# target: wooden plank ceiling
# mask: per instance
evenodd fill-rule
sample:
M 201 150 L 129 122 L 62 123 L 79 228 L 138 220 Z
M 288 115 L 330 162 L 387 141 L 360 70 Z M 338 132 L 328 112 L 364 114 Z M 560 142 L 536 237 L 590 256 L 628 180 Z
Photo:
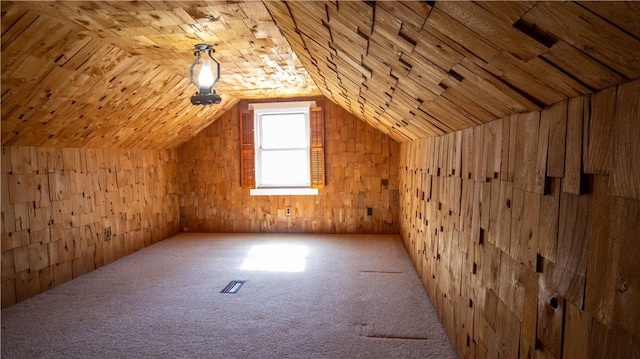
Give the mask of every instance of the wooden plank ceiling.
M 518 113 L 536 110 L 559 101 L 640 77 L 640 2 L 634 2 L 469 2 L 394 2 L 371 2 L 264 2 L 268 9 L 324 95 L 346 108 L 376 128 L 401 141 L 443 134 Z
M 514 114 L 536 110 L 551 104 L 640 77 L 640 2 L 351 2 L 234 2 L 191 1 L 171 2 L 2 2 L 2 145 L 123 148 L 172 148 L 192 137 L 240 99 L 284 97 L 323 94 L 380 131 L 402 141 L 443 134 Z M 194 43 L 213 44 L 223 74 L 216 88 L 223 98 L 223 103 L 209 107 L 192 106 L 188 99 L 194 91 L 187 78 Z
M 128 148 L 172 148 L 194 136 L 242 98 L 288 97 L 300 95 L 320 95 L 319 91 L 277 27 L 262 2 L 164 1 L 123 2 L 119 1 L 72 2 L 2 2 L 2 144 L 17 146 Z M 204 107 L 191 105 L 189 98 L 197 90 L 188 80 L 188 70 L 194 58 L 193 51 L 196 43 L 207 43 L 215 47 L 214 57 L 221 63 L 221 78 L 215 89 L 223 98 L 222 104 Z

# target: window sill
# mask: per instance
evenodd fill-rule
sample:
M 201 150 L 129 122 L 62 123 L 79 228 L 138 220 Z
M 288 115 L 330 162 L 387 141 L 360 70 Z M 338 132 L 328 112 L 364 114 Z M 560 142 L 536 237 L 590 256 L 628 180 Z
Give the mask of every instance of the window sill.
M 250 189 L 250 196 L 259 196 L 282 195 L 318 195 L 318 188 L 260 188 L 258 189 Z

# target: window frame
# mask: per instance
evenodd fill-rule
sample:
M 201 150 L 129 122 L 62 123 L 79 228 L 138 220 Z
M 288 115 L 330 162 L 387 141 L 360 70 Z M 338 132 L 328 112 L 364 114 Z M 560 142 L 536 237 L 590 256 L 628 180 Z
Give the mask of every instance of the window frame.
M 313 151 L 312 146 L 311 109 L 316 107 L 315 101 L 296 101 L 292 102 L 250 103 L 248 109 L 253 112 L 254 146 L 254 181 L 252 188 L 250 188 L 250 195 L 318 195 L 318 186 L 313 187 L 311 171 L 307 172 L 306 183 L 294 183 L 282 185 L 273 185 L 261 183 L 262 179 L 262 153 L 268 151 L 273 151 L 274 149 L 268 150 L 262 149 L 261 143 L 263 126 L 261 122 L 262 116 L 267 115 L 294 113 L 303 113 L 305 121 L 305 127 L 306 147 L 297 149 L 304 149 L 309 155 L 306 160 L 305 168 L 310 169 L 312 164 L 311 152 Z M 287 149 L 278 149 L 285 151 Z
M 277 183 L 275 184 L 265 183 L 263 170 L 264 166 L 264 154 L 271 152 L 275 152 L 304 151 L 305 155 L 303 168 L 309 168 L 310 160 L 308 154 L 310 150 L 309 102 L 288 102 L 284 103 L 275 103 L 255 104 L 249 107 L 254 110 L 255 146 L 255 160 L 256 180 L 255 189 L 278 188 L 309 188 L 311 184 L 311 180 L 309 171 L 304 171 L 304 182 Z M 304 133 L 305 147 L 278 147 L 266 148 L 262 145 L 265 141 L 265 122 L 268 116 L 289 115 L 292 114 L 302 114 L 304 123 Z

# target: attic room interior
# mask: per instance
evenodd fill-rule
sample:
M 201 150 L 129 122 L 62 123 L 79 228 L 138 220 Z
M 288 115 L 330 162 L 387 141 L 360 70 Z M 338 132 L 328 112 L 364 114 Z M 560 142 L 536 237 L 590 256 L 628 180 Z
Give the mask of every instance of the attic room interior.
M 1 1 L 1 89 L 2 357 L 122 357 L 281 357 L 640 358 L 640 242 L 640 2 L 432 1 Z M 258 194 L 266 163 L 258 160 L 258 109 L 295 102 L 307 104 L 306 185 L 312 194 Z M 194 105 L 190 100 L 198 90 L 189 78 L 196 44 L 209 44 L 221 70 L 214 88 L 221 101 L 210 105 Z M 266 243 L 288 244 L 304 271 L 284 273 L 242 272 L 232 264 L 255 255 Z M 270 261 L 282 266 L 284 247 L 264 251 Z M 235 294 L 219 294 L 226 283 L 240 290 Z M 73 322 L 64 322 L 82 310 L 89 310 Z M 237 318 L 238 306 L 249 309 Z

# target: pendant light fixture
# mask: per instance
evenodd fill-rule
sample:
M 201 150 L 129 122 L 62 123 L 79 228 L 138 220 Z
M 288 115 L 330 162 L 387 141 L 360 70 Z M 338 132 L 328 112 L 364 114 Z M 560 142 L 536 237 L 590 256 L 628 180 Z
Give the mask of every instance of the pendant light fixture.
M 204 105 L 219 104 L 221 100 L 221 96 L 217 95 L 213 87 L 218 81 L 220 77 L 220 64 L 212 57 L 212 53 L 215 51 L 212 46 L 205 44 L 196 44 L 194 54 L 196 58 L 190 68 L 190 80 L 198 89 L 195 95 L 191 97 L 191 103 L 194 105 Z M 194 69 L 197 69 L 197 82 L 194 78 Z M 202 57 L 202 53 L 207 53 L 209 58 Z M 215 64 L 215 69 L 212 69 L 212 64 Z

